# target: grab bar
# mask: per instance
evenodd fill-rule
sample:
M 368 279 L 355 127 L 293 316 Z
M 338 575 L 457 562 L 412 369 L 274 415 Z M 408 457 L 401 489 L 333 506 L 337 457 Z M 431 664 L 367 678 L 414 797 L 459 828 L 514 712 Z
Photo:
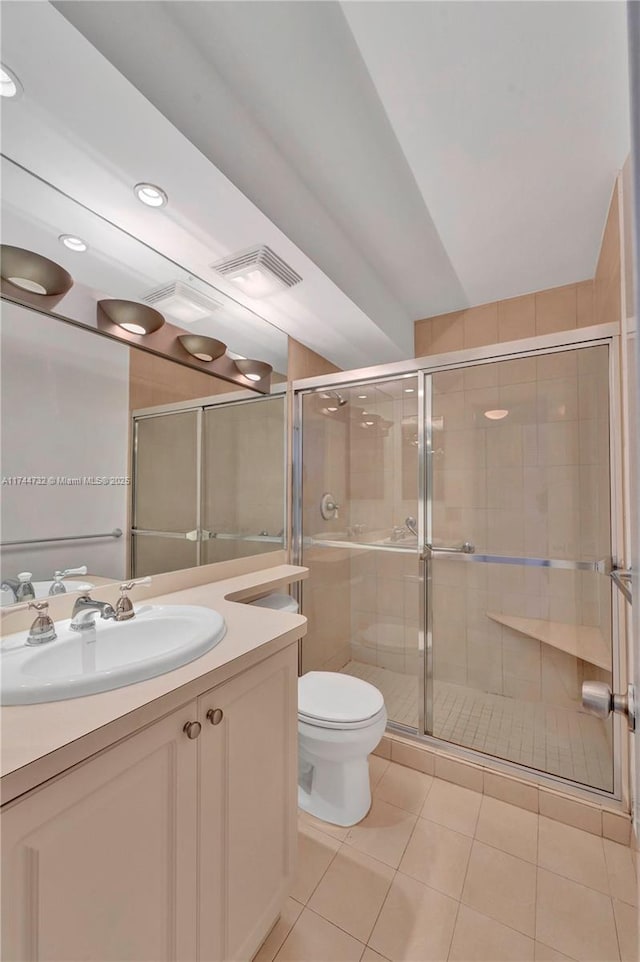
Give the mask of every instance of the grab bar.
M 489 564 L 501 564 L 530 567 L 538 567 L 554 569 L 589 571 L 605 574 L 610 573 L 610 562 L 607 558 L 594 561 L 586 561 L 559 559 L 548 559 L 529 557 L 505 556 L 480 553 L 474 553 L 461 547 L 457 549 L 441 548 L 433 548 L 426 544 L 425 550 L 420 556 L 423 561 L 428 560 L 433 553 L 443 552 L 451 555 L 451 560 Z
M 621 592 L 630 605 L 632 602 L 632 573 L 631 569 L 614 569 L 610 572 L 610 576 L 616 586 Z
M 116 528 L 109 532 L 83 535 L 54 537 L 38 539 L 5 541 L 0 544 L 0 548 L 22 545 L 39 544 L 70 541 L 91 540 L 105 538 L 112 538 L 116 539 L 121 537 L 123 532 L 121 528 Z
M 465 540 L 461 546 L 436 546 L 431 543 L 426 543 L 424 551 L 421 554 L 421 560 L 427 560 L 431 553 L 436 552 L 455 554 L 475 554 L 475 545 Z

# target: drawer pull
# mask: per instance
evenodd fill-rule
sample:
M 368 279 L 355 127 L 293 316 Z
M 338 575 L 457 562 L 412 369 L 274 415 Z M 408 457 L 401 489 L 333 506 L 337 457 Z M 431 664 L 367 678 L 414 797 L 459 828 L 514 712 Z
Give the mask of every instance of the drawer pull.
M 184 724 L 183 730 L 186 734 L 189 739 L 195 739 L 200 735 L 202 726 L 198 721 L 191 721 Z
M 222 709 L 209 709 L 206 714 L 206 718 L 212 725 L 216 725 L 220 724 L 224 717 Z

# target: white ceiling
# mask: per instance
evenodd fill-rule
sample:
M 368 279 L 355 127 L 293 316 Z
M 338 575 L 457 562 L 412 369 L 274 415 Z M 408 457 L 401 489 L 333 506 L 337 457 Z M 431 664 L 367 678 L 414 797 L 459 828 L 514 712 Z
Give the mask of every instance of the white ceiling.
M 3 7 L 3 57 L 20 74 L 14 53 L 30 71 L 20 112 L 31 94 L 42 116 L 5 124 L 9 106 L 3 112 L 3 150 L 18 145 L 25 163 L 186 266 L 200 273 L 218 257 L 259 242 L 272 245 L 305 279 L 297 289 L 258 307 L 263 316 L 346 368 L 410 356 L 414 318 L 592 277 L 614 178 L 629 151 L 625 11 L 623 2 L 345 2 L 129 2 L 104 2 L 4 3 Z M 172 202 L 163 214 L 130 208 L 130 183 L 143 179 L 161 183 Z

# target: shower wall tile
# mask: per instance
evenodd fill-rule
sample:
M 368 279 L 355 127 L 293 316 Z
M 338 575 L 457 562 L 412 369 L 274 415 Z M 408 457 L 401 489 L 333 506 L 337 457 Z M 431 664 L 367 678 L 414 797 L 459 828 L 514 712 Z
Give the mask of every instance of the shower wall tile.
M 577 284 L 572 284 L 536 293 L 535 298 L 536 326 L 536 334 L 540 335 L 575 328 L 577 323 Z
M 502 342 L 535 336 L 535 295 L 530 294 L 501 301 L 497 303 L 498 319 L 498 341 Z
M 584 280 L 576 283 L 432 317 L 417 320 L 414 325 L 415 356 L 420 357 L 513 340 L 600 323 L 607 320 L 616 320 L 619 315 L 619 252 L 614 235 L 617 214 L 614 210 L 610 215 L 611 228 L 606 232 L 595 280 Z

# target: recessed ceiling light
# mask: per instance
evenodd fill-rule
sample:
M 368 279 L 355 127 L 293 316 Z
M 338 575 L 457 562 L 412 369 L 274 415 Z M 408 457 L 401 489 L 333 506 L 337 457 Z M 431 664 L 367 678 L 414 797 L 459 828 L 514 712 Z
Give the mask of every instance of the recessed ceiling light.
M 337 412 L 338 408 L 334 406 L 330 406 L 332 407 L 327 407 L 327 411 L 331 413 L 333 413 Z
M 404 389 L 404 393 L 414 393 L 415 389 L 411 388 L 406 388 L 408 389 Z
M 490 420 L 500 420 L 504 418 L 508 415 L 509 411 L 505 409 L 497 409 L 493 410 L 489 410 L 484 412 L 485 417 Z
M 77 236 L 68 234 L 61 234 L 58 239 L 64 246 L 73 251 L 78 252 L 83 252 L 87 250 L 88 246 L 86 242 Z
M 358 399 L 367 399 L 368 396 L 366 395 L 360 395 L 359 394 Z
M 372 421 L 367 421 L 363 423 L 367 426 L 373 426 L 374 422 Z
M 159 187 L 149 183 L 140 183 L 134 186 L 134 192 L 137 198 L 144 204 L 153 208 L 159 208 L 165 206 L 168 201 L 168 195 Z
M 18 97 L 22 92 L 22 86 L 16 75 L 9 68 L 4 65 L 0 65 L 0 96 L 10 98 Z

